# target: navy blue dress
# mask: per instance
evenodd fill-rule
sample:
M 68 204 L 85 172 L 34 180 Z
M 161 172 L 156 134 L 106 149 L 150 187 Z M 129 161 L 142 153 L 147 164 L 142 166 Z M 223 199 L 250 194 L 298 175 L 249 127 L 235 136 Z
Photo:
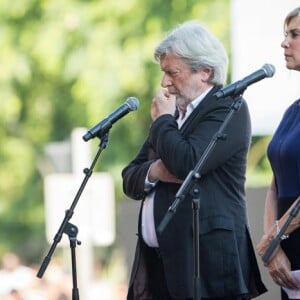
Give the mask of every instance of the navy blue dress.
M 278 205 L 278 219 L 283 215 L 300 194 L 300 100 L 298 100 L 288 107 L 267 149 L 267 154 L 275 177 L 275 181 L 277 189 Z M 291 263 L 292 270 L 300 269 L 300 228 L 291 233 L 289 238 L 281 242 L 282 247 L 289 259 Z M 282 299 L 285 299 L 284 295 Z

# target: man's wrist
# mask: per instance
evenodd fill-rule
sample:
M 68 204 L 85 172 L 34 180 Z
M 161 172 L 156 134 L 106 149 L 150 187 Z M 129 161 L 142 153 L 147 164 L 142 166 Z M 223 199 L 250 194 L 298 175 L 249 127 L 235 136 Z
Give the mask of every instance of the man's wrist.
M 151 164 L 148 170 L 145 180 L 145 185 L 144 189 L 147 193 L 148 192 L 153 189 L 158 181 L 158 180 L 153 179 L 153 176 L 151 179 L 150 172 L 151 168 L 152 164 Z

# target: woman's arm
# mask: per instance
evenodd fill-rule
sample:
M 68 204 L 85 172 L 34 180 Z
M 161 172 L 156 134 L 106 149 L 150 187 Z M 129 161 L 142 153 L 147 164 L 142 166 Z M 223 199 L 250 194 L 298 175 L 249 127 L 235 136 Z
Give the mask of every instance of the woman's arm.
M 293 204 L 287 212 L 277 221 L 277 193 L 274 176 L 272 181 L 267 193 L 265 206 L 264 221 L 264 234 L 261 240 L 257 246 L 258 255 L 262 256 L 263 255 L 274 238 L 277 236 L 278 232 L 285 222 L 288 217 L 291 210 L 295 204 Z M 282 249 L 280 245 L 275 249 L 270 258 L 265 264 L 268 269 L 269 273 L 273 280 L 277 285 L 292 289 L 299 289 L 300 283 L 293 275 L 291 271 L 291 267 L 290 262 L 286 254 Z M 294 226 L 299 221 L 292 221 L 285 234 L 287 234 L 291 232 L 300 225 Z M 299 213 L 296 218 L 298 219 L 300 218 Z
M 292 209 L 293 209 L 297 202 L 298 198 L 297 199 L 279 220 L 277 220 L 277 201 L 275 181 L 273 178 L 270 186 L 267 193 L 265 206 L 264 221 L 264 234 L 262 238 L 257 247 L 258 254 L 262 256 L 265 252 L 271 242 L 277 235 L 280 230 L 284 225 L 287 220 L 288 219 Z M 296 229 L 299 228 L 300 224 L 299 225 L 300 219 L 300 214 L 298 213 L 291 221 L 289 225 L 284 233 L 285 237 L 289 237 L 287 235 Z

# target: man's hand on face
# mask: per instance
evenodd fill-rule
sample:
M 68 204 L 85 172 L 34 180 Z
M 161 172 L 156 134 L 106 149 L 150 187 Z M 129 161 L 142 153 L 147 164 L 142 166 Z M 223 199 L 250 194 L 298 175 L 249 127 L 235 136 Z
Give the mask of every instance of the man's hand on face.
M 176 96 L 171 94 L 166 90 L 164 89 L 160 89 L 154 98 L 153 98 L 151 106 L 151 116 L 153 121 L 157 119 L 160 116 L 165 114 L 169 114 L 174 115 L 176 107 Z

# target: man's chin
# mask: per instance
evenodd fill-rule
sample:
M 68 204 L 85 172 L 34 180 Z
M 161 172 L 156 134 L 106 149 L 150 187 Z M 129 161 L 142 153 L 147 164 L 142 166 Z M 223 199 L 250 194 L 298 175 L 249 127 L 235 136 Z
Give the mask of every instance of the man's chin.
M 187 99 L 183 98 L 179 96 L 176 96 L 176 102 L 177 106 L 181 107 L 179 106 L 181 106 L 185 107 L 188 102 Z

